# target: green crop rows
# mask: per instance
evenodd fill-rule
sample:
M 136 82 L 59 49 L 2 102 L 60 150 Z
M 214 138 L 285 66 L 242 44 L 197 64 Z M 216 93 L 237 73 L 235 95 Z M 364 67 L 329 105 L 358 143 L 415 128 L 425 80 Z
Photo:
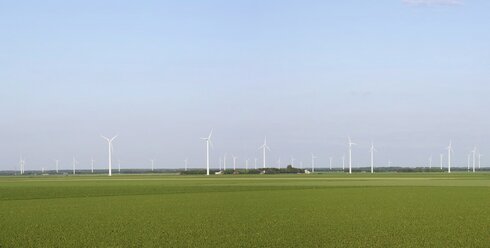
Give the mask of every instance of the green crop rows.
M 197 176 L 148 175 L 102 176 L 34 177 L 0 177 L 0 247 L 490 247 L 490 174 L 437 174 L 358 174 L 348 175 L 339 173 L 315 175 Z

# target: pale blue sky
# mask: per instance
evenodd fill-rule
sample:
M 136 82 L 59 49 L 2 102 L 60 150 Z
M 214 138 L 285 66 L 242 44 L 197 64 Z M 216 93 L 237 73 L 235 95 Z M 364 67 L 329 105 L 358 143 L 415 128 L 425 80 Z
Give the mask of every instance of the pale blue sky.
M 355 166 L 368 164 L 368 145 L 373 139 L 378 148 L 377 164 L 386 165 L 390 159 L 396 165 L 423 164 L 432 153 L 436 161 L 451 137 L 455 141 L 456 163 L 466 163 L 466 154 L 477 144 L 483 154 L 490 156 L 489 80 L 490 76 L 490 2 L 481 0 L 456 1 L 452 0 L 308 1 L 4 1 L 0 2 L 0 169 L 14 169 L 21 153 L 26 157 L 28 169 L 50 168 L 55 158 L 60 159 L 64 168 L 70 168 L 71 157 L 75 155 L 85 169 L 93 156 L 98 167 L 106 166 L 105 143 L 98 135 L 119 133 L 120 137 L 115 144 L 116 156 L 125 167 L 144 167 L 149 165 L 148 158 L 155 158 L 157 166 L 164 168 L 181 167 L 185 157 L 189 158 L 191 167 L 204 166 L 204 143 L 198 138 L 206 136 L 211 128 L 215 129 L 213 161 L 225 153 L 238 155 L 240 165 L 244 159 L 261 158 L 257 150 L 266 134 L 272 149 L 268 160 L 274 164 L 279 157 L 286 162 L 291 155 L 309 165 L 311 151 L 320 156 L 318 163 L 324 167 L 331 155 L 339 165 L 340 158 L 346 151 L 346 138 L 349 134 L 359 145 L 354 149 Z

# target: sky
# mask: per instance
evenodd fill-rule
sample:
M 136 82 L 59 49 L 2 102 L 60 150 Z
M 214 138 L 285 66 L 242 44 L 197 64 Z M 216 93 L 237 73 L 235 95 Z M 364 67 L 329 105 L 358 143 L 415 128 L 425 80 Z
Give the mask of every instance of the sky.
M 335 167 L 340 166 L 342 156 L 346 154 L 348 135 L 357 144 L 353 149 L 354 167 L 368 165 L 370 142 L 376 146 L 376 166 L 387 166 L 389 161 L 398 166 L 426 165 L 431 155 L 436 166 L 449 141 L 453 141 L 455 166 L 466 166 L 468 153 L 477 145 L 484 166 L 490 166 L 490 81 L 490 0 L 389 0 L 367 1 L 260 0 L 156 1 L 0 1 L 0 170 L 16 170 L 20 156 L 26 159 L 26 169 L 54 169 L 54 159 L 59 159 L 61 168 L 70 169 L 73 156 L 79 161 L 78 168 L 88 168 L 93 157 L 97 168 L 107 168 L 107 145 L 100 135 L 119 135 L 114 144 L 114 161 L 120 161 L 122 168 L 148 168 L 153 158 L 157 168 L 182 168 L 186 157 L 191 168 L 205 168 L 205 144 L 201 139 L 213 129 L 212 167 L 217 167 L 221 156 L 237 156 L 240 168 L 248 158 L 252 167 L 255 158 L 261 159 L 259 148 L 266 136 L 271 150 L 266 161 L 272 166 L 281 158 L 283 167 L 292 157 L 309 167 L 312 153 L 316 153 L 318 167 L 327 167 L 331 156 Z

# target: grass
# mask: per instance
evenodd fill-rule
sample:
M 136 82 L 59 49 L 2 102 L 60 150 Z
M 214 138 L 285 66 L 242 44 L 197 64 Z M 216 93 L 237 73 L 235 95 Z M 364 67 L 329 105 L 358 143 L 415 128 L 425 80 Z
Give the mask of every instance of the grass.
M 490 174 L 450 174 L 357 174 L 349 175 L 337 174 L 295 175 L 220 176 L 209 177 L 199 176 L 117 175 L 110 178 L 104 176 L 32 177 L 0 177 L 0 247 L 356 247 L 487 247 L 490 243 Z

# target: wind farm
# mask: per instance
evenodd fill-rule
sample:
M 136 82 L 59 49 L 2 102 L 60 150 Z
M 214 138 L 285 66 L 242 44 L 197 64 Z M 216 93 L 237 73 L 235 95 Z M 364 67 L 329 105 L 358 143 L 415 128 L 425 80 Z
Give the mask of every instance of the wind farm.
M 313 247 L 366 248 L 404 247 L 453 248 L 490 246 L 490 69 L 490 1 L 461 0 L 307 1 L 206 0 L 202 1 L 3 1 L 0 5 L 0 169 L 0 248 L 49 247 L 189 247 L 232 248 L 251 247 L 292 248 Z

